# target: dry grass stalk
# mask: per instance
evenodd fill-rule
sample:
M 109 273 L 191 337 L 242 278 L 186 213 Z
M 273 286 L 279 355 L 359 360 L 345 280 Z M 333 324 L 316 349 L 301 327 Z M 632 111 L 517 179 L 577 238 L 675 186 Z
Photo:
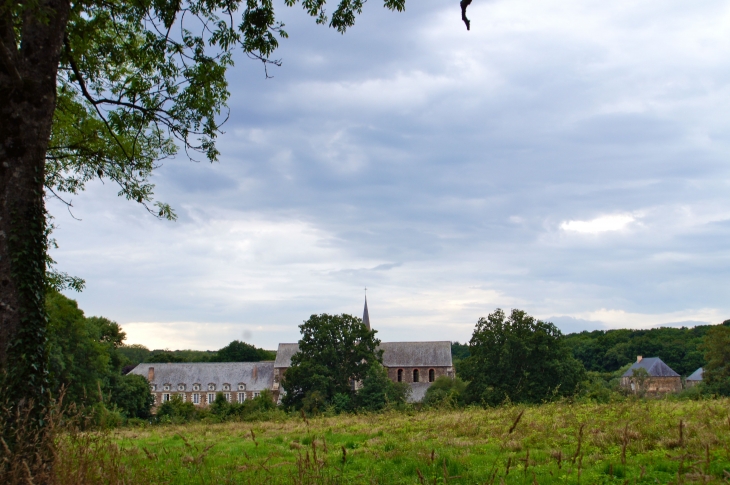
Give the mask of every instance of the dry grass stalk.
M 576 451 L 571 460 L 572 464 L 575 464 L 576 459 L 579 457 L 581 451 L 583 435 L 583 432 L 585 424 L 584 422 L 579 428 L 578 443 Z
M 522 417 L 524 413 L 524 410 L 522 410 L 518 415 L 514 421 L 508 432 L 508 434 L 511 434 L 516 428 Z

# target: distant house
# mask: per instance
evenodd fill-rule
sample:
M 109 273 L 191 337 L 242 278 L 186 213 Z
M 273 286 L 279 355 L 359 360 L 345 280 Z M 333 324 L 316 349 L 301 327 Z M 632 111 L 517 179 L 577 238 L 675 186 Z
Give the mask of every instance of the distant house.
M 704 368 L 700 367 L 689 376 L 685 380 L 685 387 L 688 388 L 692 387 L 698 384 L 703 381 L 703 369 Z
M 682 387 L 681 376 L 673 370 L 658 357 L 644 358 L 641 356 L 637 356 L 637 361 L 621 376 L 621 386 L 633 393 L 662 394 L 681 391 Z

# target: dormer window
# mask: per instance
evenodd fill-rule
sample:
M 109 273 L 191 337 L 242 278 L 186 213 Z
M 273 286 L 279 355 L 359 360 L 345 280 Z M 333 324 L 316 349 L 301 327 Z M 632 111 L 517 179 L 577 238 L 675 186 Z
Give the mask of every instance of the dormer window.
M 238 390 L 241 391 L 245 391 L 245 384 L 243 383 L 239 383 L 238 386 Z
M 215 384 L 211 384 L 213 383 L 209 384 L 208 385 L 208 390 L 210 391 L 214 391 L 216 387 Z
M 230 389 L 230 384 L 224 384 L 223 386 L 223 390 L 225 391 L 229 391 Z
M 154 392 L 155 390 L 156 392 L 156 386 L 155 384 L 151 384 L 150 387 L 150 391 Z
M 170 389 L 170 384 L 165 384 L 163 387 L 163 388 L 165 391 L 169 391 Z
M 186 386 L 184 385 L 186 384 L 178 384 L 177 388 L 179 392 L 180 391 L 184 391 Z
M 199 391 L 200 389 L 200 384 L 193 384 L 193 390 L 195 391 Z

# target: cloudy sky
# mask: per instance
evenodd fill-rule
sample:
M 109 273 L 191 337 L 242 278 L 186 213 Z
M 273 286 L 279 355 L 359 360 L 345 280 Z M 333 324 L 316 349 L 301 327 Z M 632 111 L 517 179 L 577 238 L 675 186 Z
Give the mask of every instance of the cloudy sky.
M 154 178 L 157 196 L 176 207 L 178 222 L 156 221 L 139 206 L 117 197 L 115 186 L 96 184 L 73 199 L 75 220 L 55 202 L 58 269 L 86 278 L 87 287 L 82 294 L 69 293 L 89 315 L 102 315 L 122 323 L 130 342 L 157 348 L 217 349 L 237 338 L 268 348 L 298 339 L 298 325 L 314 312 L 362 314 L 363 288 L 367 286 L 371 320 L 381 340 L 469 340 L 475 321 L 498 308 L 518 308 L 555 323 L 566 332 L 588 329 L 717 323 L 730 317 L 730 2 L 716 0 L 473 0 L 469 33 L 461 22 L 458 1 L 409 0 L 405 13 L 388 12 L 376 1 L 368 2 L 356 26 L 344 36 L 316 24 L 298 8 L 278 8 L 289 35 L 276 55 L 284 62 L 267 81 L 259 64 L 239 56 L 230 77 L 231 117 L 219 142 L 221 163 L 194 163 L 182 158 L 166 162 Z

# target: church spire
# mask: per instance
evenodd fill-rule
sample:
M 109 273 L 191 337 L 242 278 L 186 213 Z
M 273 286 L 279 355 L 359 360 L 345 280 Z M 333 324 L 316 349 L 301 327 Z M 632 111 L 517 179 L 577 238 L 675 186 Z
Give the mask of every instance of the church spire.
M 369 315 L 367 303 L 367 297 L 365 294 L 365 302 L 363 316 L 362 320 L 364 324 L 368 330 L 371 330 Z

